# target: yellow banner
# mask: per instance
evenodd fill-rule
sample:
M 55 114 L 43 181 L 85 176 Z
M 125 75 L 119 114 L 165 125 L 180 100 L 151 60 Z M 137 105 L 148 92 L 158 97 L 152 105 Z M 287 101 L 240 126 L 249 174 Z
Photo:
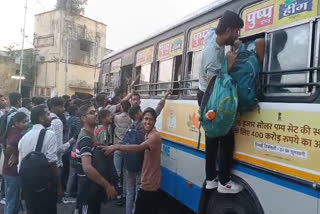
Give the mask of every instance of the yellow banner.
M 141 66 L 147 64 L 151 64 L 153 60 L 154 52 L 154 46 L 151 46 L 151 47 L 144 49 L 138 52 L 136 56 L 136 67 L 139 66 Z
M 162 60 L 173 57 L 178 55 L 182 55 L 183 52 L 184 36 L 183 34 L 180 35 L 165 41 L 159 44 L 158 50 L 158 54 L 157 58 L 158 60 Z
M 168 134 L 172 134 L 174 136 L 178 136 L 188 140 L 182 140 L 180 143 L 195 147 L 197 146 L 199 130 L 200 125 L 198 112 L 199 106 L 191 104 L 173 103 L 167 103 L 163 110 L 162 131 Z M 202 137 L 201 144 L 205 145 L 204 144 L 204 133 L 202 129 Z M 204 148 L 202 145 L 200 148 Z
M 280 111 L 282 110 L 272 110 L 267 109 L 259 111 L 243 114 L 237 122 L 235 129 L 235 137 L 236 141 L 235 158 L 276 171 L 293 175 L 307 180 L 320 182 L 320 165 L 318 164 L 320 161 L 320 126 L 319 124 L 320 112 L 309 112 L 290 110 Z M 279 166 L 284 167 L 291 170 L 280 169 Z
M 258 4 L 250 6 L 243 11 L 242 16 L 244 23 L 244 27 L 241 31 L 241 36 L 246 36 L 251 35 L 262 32 L 285 25 L 293 23 L 299 21 L 317 16 L 318 8 L 318 0 L 269 0 Z
M 209 23 L 199 27 L 191 31 L 189 39 L 189 46 L 188 50 L 189 52 L 193 51 L 193 52 L 202 50 L 204 43 L 204 41 L 205 37 L 211 27 L 212 28 L 217 27 L 218 23 L 219 20 L 216 20 Z
M 122 58 L 118 59 L 112 62 L 111 65 L 111 72 L 110 70 L 111 73 L 118 72 L 120 71 L 121 63 L 121 59 Z

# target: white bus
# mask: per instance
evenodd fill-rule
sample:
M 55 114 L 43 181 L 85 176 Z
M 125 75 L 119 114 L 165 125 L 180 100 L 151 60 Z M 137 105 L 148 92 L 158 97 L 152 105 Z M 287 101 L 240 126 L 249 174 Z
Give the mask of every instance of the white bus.
M 174 92 L 159 117 L 156 125 L 163 138 L 162 159 L 162 177 L 161 190 L 196 213 L 222 214 L 232 213 L 243 214 L 320 214 L 319 196 L 320 170 L 320 134 L 319 57 L 320 35 L 318 0 L 268 0 L 264 1 L 246 0 L 217 0 L 210 5 L 140 42 L 103 58 L 99 84 L 99 92 L 105 92 L 112 95 L 113 88 L 126 85 L 126 78 L 134 78 L 140 73 L 140 79 L 136 89 L 141 95 L 143 99 L 142 107 L 155 107 L 165 90 L 172 87 Z M 259 107 L 256 111 L 246 113 L 239 116 L 234 130 L 236 143 L 233 168 L 233 178 L 244 186 L 244 190 L 236 195 L 220 194 L 215 191 L 208 192 L 202 191 L 205 175 L 205 147 L 203 130 L 199 130 L 198 106 L 196 99 L 199 72 L 204 38 L 209 29 L 216 26 L 219 19 L 225 10 L 231 10 L 240 14 L 244 21 L 245 25 L 239 38 L 245 42 L 265 37 L 266 42 L 264 66 L 259 78 L 262 94 Z

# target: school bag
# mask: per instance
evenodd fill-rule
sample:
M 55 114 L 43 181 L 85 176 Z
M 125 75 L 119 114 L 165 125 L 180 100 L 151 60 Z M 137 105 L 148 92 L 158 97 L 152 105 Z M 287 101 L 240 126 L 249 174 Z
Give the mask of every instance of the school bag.
M 44 153 L 41 152 L 45 135 L 47 129 L 42 129 L 39 135 L 35 150 L 22 159 L 19 172 L 21 179 L 22 188 L 32 191 L 39 192 L 47 189 L 49 185 L 52 180 L 52 176 L 53 176 L 51 172 L 49 163 Z
M 99 172 L 101 176 L 105 178 L 109 183 L 115 187 L 117 186 L 119 182 L 119 178 L 116 171 L 113 160 L 113 155 L 105 156 L 102 150 L 98 146 L 94 146 L 92 153 L 92 164 L 95 169 Z M 107 198 L 107 196 L 105 190 L 99 185 L 93 182 L 91 182 L 88 194 L 98 200 L 102 200 L 106 198 Z
M 256 55 L 254 50 L 249 51 L 245 49 L 245 45 L 240 45 L 236 59 L 233 65 L 229 74 L 234 80 L 237 84 L 238 88 L 238 101 L 239 99 L 238 110 L 240 112 L 244 112 L 249 111 L 255 109 L 258 105 L 258 80 L 259 80 L 258 76 L 260 69 L 259 63 Z
M 92 148 L 92 166 L 96 169 L 98 173 L 114 186 L 118 184 L 119 179 L 115 168 L 112 155 L 106 156 L 105 156 L 103 152 L 97 143 L 93 143 Z M 87 185 L 89 186 L 88 191 L 88 193 L 87 193 L 89 197 L 93 197 L 98 200 L 103 200 L 106 196 L 105 190 L 99 185 L 94 182 L 88 181 Z M 91 137 L 86 135 L 77 140 L 77 144 L 82 140 L 85 138 L 90 138 L 91 140 Z
M 118 183 L 118 179 L 119 179 L 115 168 L 113 159 L 113 155 L 111 155 L 105 156 L 103 152 L 99 146 L 94 146 L 92 153 L 92 164 L 95 169 L 107 180 L 112 184 L 115 185 Z
M 213 138 L 224 136 L 230 131 L 233 126 L 236 119 L 237 114 L 238 102 L 238 97 L 237 86 L 235 82 L 232 78 L 228 73 L 227 68 L 227 60 L 225 59 L 221 69 L 216 77 L 212 78 L 204 94 L 200 108 L 200 119 L 201 125 L 205 131 L 206 136 Z M 205 116 L 207 112 L 213 110 L 216 114 L 216 118 L 210 121 L 206 120 Z
M 144 153 L 143 151 L 141 152 L 124 152 L 123 156 L 124 164 L 124 168 L 132 172 L 139 172 L 142 168 L 143 161 L 144 157 Z M 138 125 L 133 123 L 132 123 L 128 129 L 121 143 L 125 145 L 138 145 L 144 142 L 144 133 L 137 129 Z

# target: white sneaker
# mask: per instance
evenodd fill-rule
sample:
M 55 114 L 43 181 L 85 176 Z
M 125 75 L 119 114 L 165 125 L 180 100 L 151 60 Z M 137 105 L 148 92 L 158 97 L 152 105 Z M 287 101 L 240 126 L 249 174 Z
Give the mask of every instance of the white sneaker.
M 6 201 L 4 197 L 2 200 L 1 198 L 0 204 L 5 205 L 6 203 Z
M 236 194 L 242 191 L 243 190 L 243 186 L 231 180 L 229 182 L 224 185 L 222 185 L 219 181 L 218 185 L 218 189 L 216 190 L 220 193 L 231 194 Z
M 65 204 L 72 203 L 76 203 L 76 198 L 68 197 L 64 197 L 62 200 L 63 203 Z
M 216 177 L 216 178 L 210 181 L 211 180 L 207 180 L 206 183 L 206 189 L 214 189 L 218 187 L 218 177 Z

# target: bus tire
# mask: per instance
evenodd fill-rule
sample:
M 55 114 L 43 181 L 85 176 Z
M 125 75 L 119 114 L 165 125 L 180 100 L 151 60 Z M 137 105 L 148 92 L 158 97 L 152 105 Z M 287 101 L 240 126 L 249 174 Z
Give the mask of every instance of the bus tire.
M 244 188 L 240 193 L 236 194 L 223 194 L 219 193 L 215 190 L 210 196 L 207 203 L 206 210 L 205 214 L 231 214 L 229 213 L 236 214 L 264 214 L 263 210 L 259 201 L 256 195 L 249 185 L 243 180 L 237 176 L 233 176 L 233 180 L 241 184 Z

